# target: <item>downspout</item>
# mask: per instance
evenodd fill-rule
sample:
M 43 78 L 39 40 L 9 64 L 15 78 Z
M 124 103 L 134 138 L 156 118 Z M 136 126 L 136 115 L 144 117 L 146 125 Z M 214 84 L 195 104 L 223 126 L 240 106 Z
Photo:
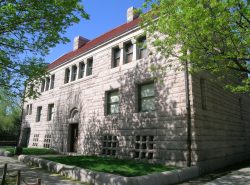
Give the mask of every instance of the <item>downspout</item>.
M 192 161 L 191 157 L 192 153 L 191 144 L 192 146 L 192 141 L 191 136 L 192 138 L 191 123 L 191 114 L 190 97 L 189 78 L 188 67 L 188 63 L 189 62 L 185 61 L 185 66 L 184 64 L 185 70 L 184 68 L 185 78 L 185 86 L 186 104 L 186 112 L 187 130 L 187 166 L 191 166 Z

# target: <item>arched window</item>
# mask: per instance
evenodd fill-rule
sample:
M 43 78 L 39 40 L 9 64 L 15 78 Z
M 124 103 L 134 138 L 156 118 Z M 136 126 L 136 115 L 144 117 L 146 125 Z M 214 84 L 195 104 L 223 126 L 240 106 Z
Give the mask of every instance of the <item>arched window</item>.
M 78 119 L 79 114 L 77 108 L 73 108 L 70 112 L 69 118 L 72 119 Z

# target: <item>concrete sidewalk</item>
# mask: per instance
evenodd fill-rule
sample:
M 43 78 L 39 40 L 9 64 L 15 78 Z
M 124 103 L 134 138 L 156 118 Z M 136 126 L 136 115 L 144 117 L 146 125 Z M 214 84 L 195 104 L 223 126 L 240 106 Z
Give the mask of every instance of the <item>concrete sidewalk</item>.
M 8 163 L 8 169 L 11 170 L 16 169 L 16 170 L 20 169 L 21 171 L 21 177 L 24 177 L 25 181 L 28 182 L 35 182 L 37 177 L 42 179 L 42 185 L 83 185 L 84 183 L 74 181 L 66 179 L 62 176 L 55 174 L 53 174 L 39 168 L 35 168 L 27 166 L 24 164 L 20 163 L 17 159 L 13 158 L 0 156 L 0 166 L 2 166 L 6 163 Z M 21 184 L 24 185 L 26 184 L 22 181 Z M 2 175 L 2 171 L 0 171 L 0 176 Z
M 226 175 L 216 179 L 210 182 L 204 184 L 207 185 L 250 185 L 250 167 L 246 168 L 243 168 L 239 170 L 234 171 Z

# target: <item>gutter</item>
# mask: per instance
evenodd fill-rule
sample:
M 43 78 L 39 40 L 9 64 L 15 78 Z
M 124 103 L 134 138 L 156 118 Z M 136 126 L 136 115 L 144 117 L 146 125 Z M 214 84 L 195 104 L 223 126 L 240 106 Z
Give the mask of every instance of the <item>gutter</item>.
M 192 135 L 191 124 L 191 114 L 190 97 L 190 90 L 188 69 L 188 63 L 186 60 L 184 66 L 185 67 L 184 71 L 185 81 L 185 85 L 186 103 L 186 112 L 187 130 L 187 166 L 191 166 L 192 160 L 191 155 L 192 151 L 191 147 L 192 143 L 192 138 L 191 140 Z

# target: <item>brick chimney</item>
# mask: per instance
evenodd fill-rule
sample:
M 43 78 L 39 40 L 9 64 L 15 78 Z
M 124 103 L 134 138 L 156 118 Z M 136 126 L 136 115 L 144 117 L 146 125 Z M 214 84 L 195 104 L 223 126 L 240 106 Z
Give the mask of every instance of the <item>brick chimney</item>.
M 137 12 L 136 14 L 135 10 L 136 12 L 136 8 L 132 7 L 131 7 L 127 9 L 127 23 L 130 22 L 139 17 L 139 13 Z
M 74 42 L 73 49 L 74 51 L 85 45 L 88 41 L 89 43 L 89 40 L 81 36 L 77 36 L 74 38 Z

